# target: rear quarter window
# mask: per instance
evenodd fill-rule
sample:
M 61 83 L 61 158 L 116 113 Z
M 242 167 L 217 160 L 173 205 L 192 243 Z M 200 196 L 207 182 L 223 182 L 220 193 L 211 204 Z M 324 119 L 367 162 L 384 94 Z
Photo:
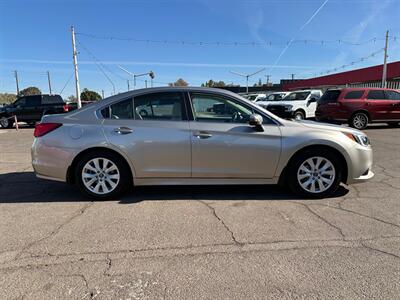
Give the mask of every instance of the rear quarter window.
M 341 90 L 327 90 L 318 101 L 319 104 L 323 104 L 337 102 L 338 99 L 340 94 L 341 94 Z
M 361 99 L 364 93 L 365 92 L 361 90 L 359 91 L 351 91 L 347 93 L 344 97 L 344 99 Z
M 43 105 L 58 104 L 64 104 L 64 101 L 61 96 L 57 95 L 43 95 L 42 98 L 42 103 Z

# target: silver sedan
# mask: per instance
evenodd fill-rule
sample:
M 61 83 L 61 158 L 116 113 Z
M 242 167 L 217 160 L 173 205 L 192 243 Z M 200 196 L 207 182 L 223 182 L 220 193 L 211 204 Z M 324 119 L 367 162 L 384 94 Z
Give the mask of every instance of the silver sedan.
M 75 184 L 84 195 L 99 199 L 116 198 L 133 185 L 266 184 L 282 184 L 288 187 L 295 193 L 305 197 L 320 198 L 333 194 L 341 183 L 348 184 L 365 181 L 372 178 L 372 150 L 367 136 L 362 132 L 348 128 L 311 122 L 283 120 L 240 96 L 224 90 L 183 87 L 143 89 L 124 93 L 97 102 L 66 114 L 45 116 L 35 129 L 35 138 L 32 148 L 32 165 L 38 177 Z

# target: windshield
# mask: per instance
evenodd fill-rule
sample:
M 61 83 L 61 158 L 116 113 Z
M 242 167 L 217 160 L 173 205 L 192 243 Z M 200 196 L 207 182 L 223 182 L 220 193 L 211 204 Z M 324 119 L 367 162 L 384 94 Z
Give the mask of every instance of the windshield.
M 269 95 L 266 99 L 268 101 L 279 101 L 283 99 L 283 94 L 273 94 Z
M 283 99 L 284 101 L 301 100 L 305 100 L 308 96 L 311 93 L 309 92 L 295 92 L 291 93 L 284 98 Z

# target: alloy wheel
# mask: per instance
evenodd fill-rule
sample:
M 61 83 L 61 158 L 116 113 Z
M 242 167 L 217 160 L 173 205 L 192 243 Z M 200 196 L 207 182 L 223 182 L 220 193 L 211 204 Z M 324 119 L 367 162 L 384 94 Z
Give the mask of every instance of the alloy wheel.
M 120 172 L 116 164 L 110 160 L 105 158 L 100 157 L 98 158 L 94 158 L 88 161 L 84 166 L 82 170 L 82 181 L 85 187 L 90 191 L 96 194 L 101 195 L 107 194 L 112 192 L 117 186 L 120 180 Z
M 331 187 L 334 182 L 336 174 L 336 171 L 332 162 L 327 159 L 327 158 L 317 156 L 306 159 L 300 166 L 297 173 L 297 179 L 302 189 L 308 192 L 315 194 L 321 193 L 327 190 Z
M 1 127 L 6 128 L 10 125 L 9 124 L 8 118 L 4 117 L 0 119 L 0 123 Z
M 364 114 L 356 114 L 353 119 L 353 124 L 356 129 L 364 129 L 368 122 L 367 116 Z

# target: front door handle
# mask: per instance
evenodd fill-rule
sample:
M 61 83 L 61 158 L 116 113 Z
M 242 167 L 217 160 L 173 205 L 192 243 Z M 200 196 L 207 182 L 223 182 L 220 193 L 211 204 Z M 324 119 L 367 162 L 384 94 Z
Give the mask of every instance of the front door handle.
M 200 139 L 206 139 L 212 137 L 212 134 L 208 132 L 204 131 L 196 131 L 198 132 L 194 132 L 193 135 L 194 136 Z
M 130 128 L 126 127 L 118 127 L 120 128 L 115 128 L 114 131 L 115 133 L 122 134 L 129 134 L 133 132 L 134 131 Z

